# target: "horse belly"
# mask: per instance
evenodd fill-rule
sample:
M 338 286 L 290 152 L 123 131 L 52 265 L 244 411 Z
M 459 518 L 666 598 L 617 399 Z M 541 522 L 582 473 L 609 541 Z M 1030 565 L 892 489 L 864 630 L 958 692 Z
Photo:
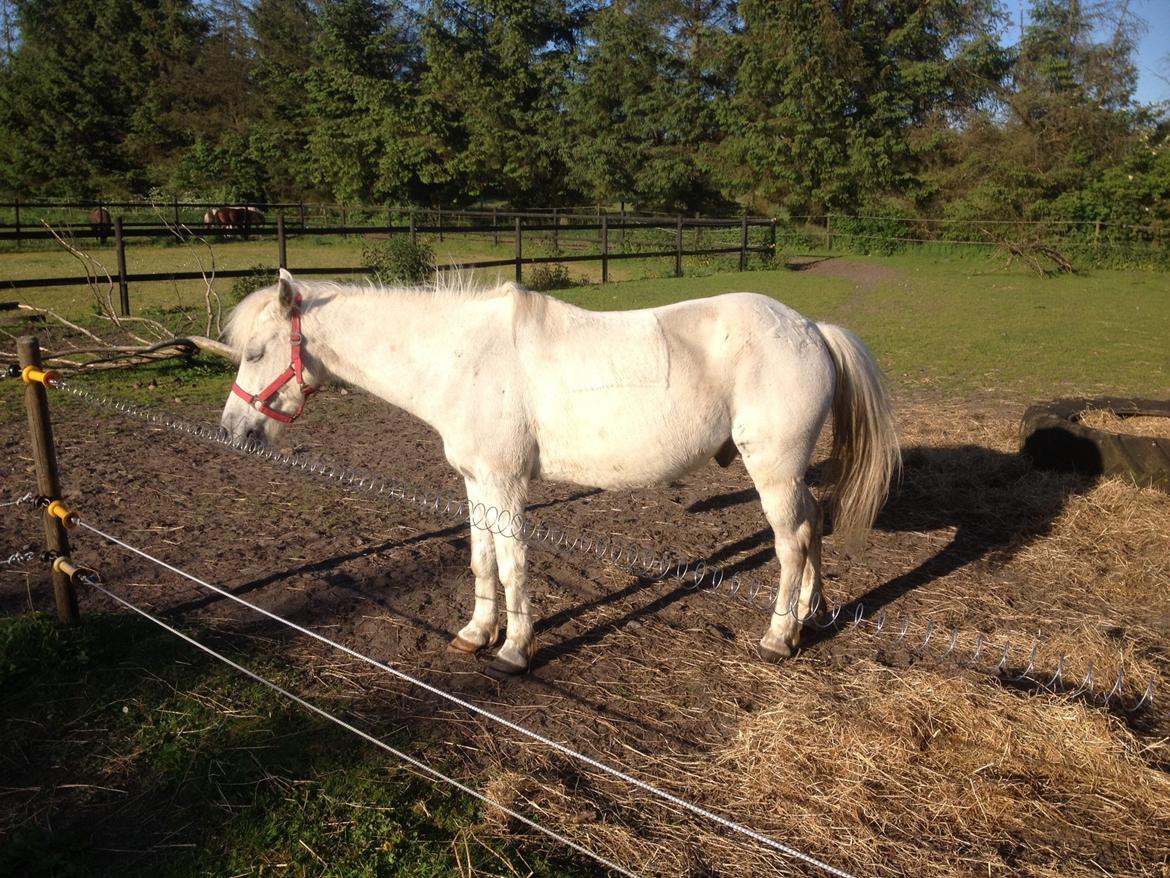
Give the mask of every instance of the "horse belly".
M 657 388 L 629 388 L 616 392 L 611 388 L 604 392 L 576 392 L 570 405 L 558 406 L 541 419 L 538 432 L 539 462 L 538 477 L 607 489 L 638 487 L 668 482 L 701 466 L 714 455 L 730 435 L 729 417 L 716 409 L 704 412 L 684 411 L 666 392 Z

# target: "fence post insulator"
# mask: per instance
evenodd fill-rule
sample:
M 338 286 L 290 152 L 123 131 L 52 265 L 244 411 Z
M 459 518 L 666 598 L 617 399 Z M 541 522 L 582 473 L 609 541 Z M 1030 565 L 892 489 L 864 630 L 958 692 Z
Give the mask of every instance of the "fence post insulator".
M 79 570 L 68 557 L 60 556 L 53 561 L 52 566 L 53 571 L 64 575 L 71 579 L 73 579 Z
M 67 556 L 60 556 L 54 560 L 52 568 L 54 572 L 66 577 L 73 583 L 81 582 L 84 584 L 101 583 L 101 577 L 95 569 L 77 565 Z
M 59 519 L 67 529 L 75 527 L 78 522 L 78 518 L 61 500 L 53 500 L 48 505 L 46 510 L 50 515 Z
M 22 369 L 21 376 L 25 384 L 37 382 L 53 389 L 57 388 L 61 379 L 60 373 L 52 370 L 42 370 L 32 366 L 27 366 Z

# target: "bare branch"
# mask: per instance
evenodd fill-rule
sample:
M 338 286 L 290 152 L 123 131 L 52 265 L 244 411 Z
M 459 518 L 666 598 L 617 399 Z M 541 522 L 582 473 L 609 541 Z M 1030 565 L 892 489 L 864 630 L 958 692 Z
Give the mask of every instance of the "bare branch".
M 51 309 L 43 308 L 22 303 L 18 303 L 16 309 L 30 311 L 48 317 L 102 345 L 107 343 L 98 336 L 90 331 L 70 321 Z
M 205 336 L 219 336 L 222 332 L 222 301 L 214 289 L 215 273 L 215 254 L 211 243 L 202 235 L 195 232 L 184 223 L 172 223 L 157 204 L 151 204 L 156 214 L 164 225 L 180 242 L 189 247 L 204 282 L 204 307 L 206 318 L 204 332 Z M 191 245 L 196 241 L 207 250 L 208 267 L 205 267 L 197 248 Z
M 41 223 L 58 244 L 81 264 L 89 288 L 98 306 L 99 318 L 108 321 L 139 344 L 134 345 L 114 344 L 51 309 L 19 303 L 16 308 L 50 319 L 94 343 L 92 347 L 67 347 L 53 351 L 45 349 L 43 357 L 61 367 L 80 369 L 111 368 L 179 356 L 189 356 L 198 351 L 210 353 L 233 362 L 239 362 L 238 354 L 227 345 L 211 337 L 213 328 L 218 336 L 220 331 L 222 311 L 221 301 L 214 290 L 214 253 L 209 242 L 184 226 L 171 224 L 162 218 L 169 231 L 182 241 L 198 240 L 208 248 L 211 273 L 205 271 L 203 259 L 195 255 L 204 281 L 205 334 L 176 338 L 173 329 L 154 319 L 119 315 L 115 307 L 113 278 L 102 262 L 80 248 L 46 222 Z M 181 316 L 185 324 L 195 324 L 191 315 L 184 310 Z M 0 350 L 0 361 L 8 361 L 13 356 Z M 86 359 L 96 354 L 108 354 L 97 359 Z M 131 327 L 137 327 L 145 336 L 132 331 Z M 103 275 L 105 279 L 104 289 L 100 279 Z

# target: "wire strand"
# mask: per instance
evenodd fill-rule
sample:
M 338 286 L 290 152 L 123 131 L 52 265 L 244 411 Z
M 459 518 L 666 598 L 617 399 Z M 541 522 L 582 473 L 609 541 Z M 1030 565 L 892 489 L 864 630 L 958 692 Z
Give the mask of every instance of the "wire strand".
M 757 831 L 656 787 L 629 774 L 562 744 L 406 673 L 286 619 L 147 553 L 83 521 L 79 521 L 78 526 L 138 556 L 273 620 L 462 708 L 643 791 L 652 796 L 753 840 L 781 854 L 839 878 L 857 878 L 851 874 L 790 846 L 777 841 Z
M 601 855 L 500 803 L 351 724 L 262 676 L 258 673 L 228 658 L 104 587 L 92 576 L 83 576 L 81 581 L 209 655 L 294 702 L 300 706 L 373 744 L 435 779 L 446 783 L 557 841 L 572 849 L 589 857 L 614 872 L 632 878 L 638 878 L 637 875 Z

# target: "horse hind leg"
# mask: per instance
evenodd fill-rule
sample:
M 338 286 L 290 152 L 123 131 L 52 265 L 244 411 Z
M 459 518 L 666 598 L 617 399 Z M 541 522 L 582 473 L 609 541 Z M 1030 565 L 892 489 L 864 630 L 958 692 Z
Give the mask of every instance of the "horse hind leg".
M 827 608 L 824 601 L 821 570 L 824 517 L 822 506 L 806 487 L 808 495 L 806 502 L 812 506 L 812 535 L 809 543 L 802 581 L 798 609 L 798 615 L 802 625 L 814 620 L 821 620 L 827 615 Z
M 820 588 L 820 555 L 816 529 L 817 506 L 802 477 L 796 476 L 773 483 L 757 484 L 765 514 L 774 532 L 776 554 L 780 565 L 777 595 L 768 629 L 759 643 L 759 653 L 762 658 L 772 661 L 790 657 L 798 647 L 802 625 L 809 612 L 813 596 Z

